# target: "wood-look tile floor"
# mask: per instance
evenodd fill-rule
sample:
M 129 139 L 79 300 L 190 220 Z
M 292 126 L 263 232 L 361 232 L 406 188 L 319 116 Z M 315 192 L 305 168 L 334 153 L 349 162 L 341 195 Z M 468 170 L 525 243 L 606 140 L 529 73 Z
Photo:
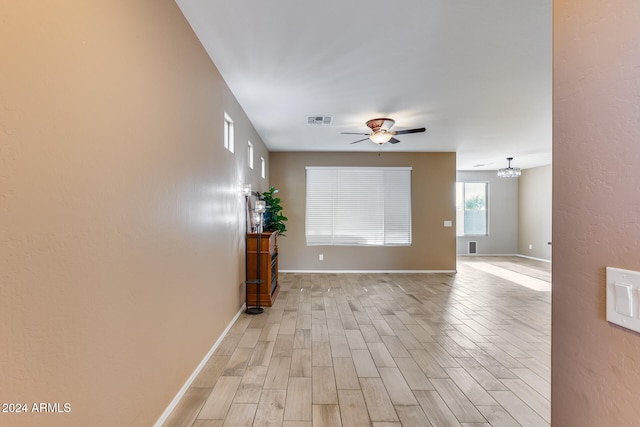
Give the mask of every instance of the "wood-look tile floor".
M 535 286 L 546 284 L 550 288 L 550 264 L 514 257 L 459 257 L 457 274 L 280 274 L 281 291 L 275 305 L 258 316 L 243 315 L 238 319 L 165 424 L 169 426 L 283 426 L 287 427 L 350 426 L 466 426 L 550 426 L 550 292 Z

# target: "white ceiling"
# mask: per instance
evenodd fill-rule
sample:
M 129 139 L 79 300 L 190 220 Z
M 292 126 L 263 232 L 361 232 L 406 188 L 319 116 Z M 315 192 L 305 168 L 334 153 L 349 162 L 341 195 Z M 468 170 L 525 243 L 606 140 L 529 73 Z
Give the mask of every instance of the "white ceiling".
M 270 151 L 456 151 L 458 170 L 484 170 L 505 167 L 508 155 L 514 157 L 513 166 L 527 168 L 551 163 L 552 119 L 552 0 L 404 0 L 393 2 L 378 0 L 327 0 L 320 2 L 300 0 L 175 0 Z M 401 143 L 379 147 L 368 140 L 350 145 L 360 137 L 340 132 L 367 132 L 364 122 L 375 117 L 389 117 L 396 120 L 395 130 L 426 126 L 426 133 L 397 136 Z M 333 115 L 333 125 L 307 125 L 307 116 Z

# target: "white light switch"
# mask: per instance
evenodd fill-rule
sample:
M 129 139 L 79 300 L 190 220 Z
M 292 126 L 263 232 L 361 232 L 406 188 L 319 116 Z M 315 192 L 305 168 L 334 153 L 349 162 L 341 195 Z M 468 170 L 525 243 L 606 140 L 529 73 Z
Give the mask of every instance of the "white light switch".
M 632 286 L 623 284 L 615 283 L 615 312 L 630 317 L 632 316 Z
M 609 267 L 606 267 L 606 317 L 608 321 L 634 331 L 640 332 L 640 313 L 638 309 L 640 298 L 640 272 Z
M 452 227 L 452 221 L 450 220 L 445 220 L 444 223 L 444 227 Z

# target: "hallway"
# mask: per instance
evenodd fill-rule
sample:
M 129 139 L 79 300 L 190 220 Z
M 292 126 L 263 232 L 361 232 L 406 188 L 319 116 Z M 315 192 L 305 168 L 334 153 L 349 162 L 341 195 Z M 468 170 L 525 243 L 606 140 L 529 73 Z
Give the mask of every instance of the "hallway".
M 548 426 L 550 421 L 550 264 L 517 257 L 458 257 L 458 274 L 306 274 L 280 273 L 282 289 L 275 305 L 257 317 L 242 314 L 164 425 L 169 426 L 363 426 Z

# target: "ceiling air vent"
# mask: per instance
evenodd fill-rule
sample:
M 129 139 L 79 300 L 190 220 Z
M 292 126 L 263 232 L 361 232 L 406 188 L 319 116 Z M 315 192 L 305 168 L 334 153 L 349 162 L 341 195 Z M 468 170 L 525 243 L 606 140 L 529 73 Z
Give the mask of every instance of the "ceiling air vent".
M 311 125 L 328 125 L 332 124 L 332 116 L 309 116 L 308 119 L 308 124 Z

